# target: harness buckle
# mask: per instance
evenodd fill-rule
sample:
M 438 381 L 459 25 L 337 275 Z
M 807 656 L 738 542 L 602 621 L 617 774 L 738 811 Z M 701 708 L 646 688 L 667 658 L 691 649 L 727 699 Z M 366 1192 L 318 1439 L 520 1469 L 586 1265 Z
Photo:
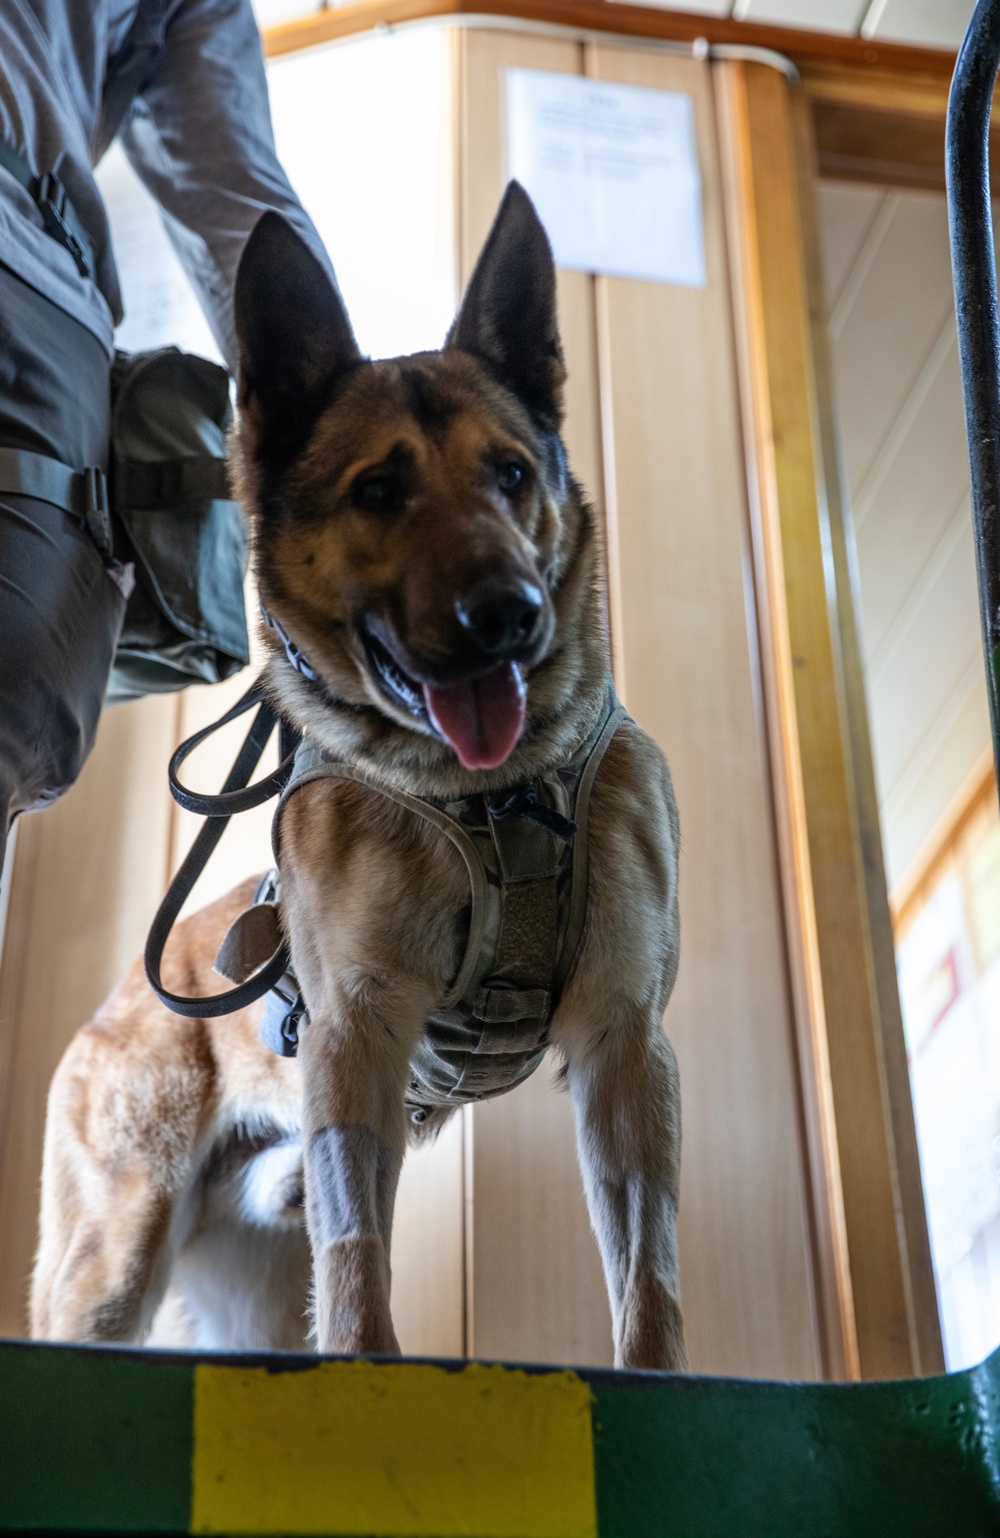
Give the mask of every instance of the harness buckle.
M 92 256 L 81 239 L 68 223 L 68 213 L 72 206 L 64 185 L 54 172 L 46 172 L 38 178 L 33 194 L 47 232 L 70 253 L 82 277 L 89 278 L 93 276 Z
M 111 558 L 112 553 L 112 530 L 107 478 L 99 467 L 88 467 L 82 471 L 83 497 L 83 517 L 89 532 L 103 557 Z
M 504 801 L 497 804 L 488 802 L 489 816 L 499 822 L 512 815 L 531 821 L 544 828 L 558 839 L 567 844 L 571 844 L 578 830 L 576 822 L 541 802 L 533 786 L 529 785 L 515 791 Z
M 263 1044 L 279 1056 L 289 1058 L 296 1057 L 301 1033 L 308 1022 L 308 1011 L 301 994 L 297 991 L 294 998 L 290 998 L 284 986 L 290 980 L 287 976 L 266 995 L 264 1013 L 259 1030 L 259 1036 Z

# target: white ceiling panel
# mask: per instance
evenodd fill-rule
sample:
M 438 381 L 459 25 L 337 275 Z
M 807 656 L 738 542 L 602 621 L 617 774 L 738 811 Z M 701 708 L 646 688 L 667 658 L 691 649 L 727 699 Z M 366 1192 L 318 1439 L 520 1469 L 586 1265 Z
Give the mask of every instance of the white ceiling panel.
M 735 18 L 751 21 L 771 23 L 850 34 L 856 33 L 868 8 L 867 0 L 737 0 L 732 11 Z
M 252 7 L 259 26 L 262 29 L 280 25 L 311 13 L 321 8 L 321 0 L 252 0 Z
M 873 0 L 862 25 L 863 35 L 896 41 L 946 48 L 956 48 L 960 45 L 974 8 L 974 0 Z
M 727 18 L 731 14 L 732 0 L 685 0 L 685 3 L 675 3 L 675 0 L 637 0 L 637 3 L 647 4 L 656 7 L 677 11 L 681 11 Z

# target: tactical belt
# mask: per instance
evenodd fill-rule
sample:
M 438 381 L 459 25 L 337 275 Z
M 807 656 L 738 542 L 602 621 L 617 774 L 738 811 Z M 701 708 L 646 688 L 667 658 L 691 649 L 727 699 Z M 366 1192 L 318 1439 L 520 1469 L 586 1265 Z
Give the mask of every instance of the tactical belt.
M 5 141 L 0 138 L 0 164 L 30 195 L 40 211 L 46 233 L 71 254 L 81 277 L 94 278 L 94 255 L 91 240 L 78 217 L 64 185 L 54 172 L 35 174 L 25 157 Z
M 18 494 L 48 503 L 67 512 L 83 524 L 103 557 L 109 559 L 112 553 L 112 536 L 107 477 L 101 468 L 95 467 L 77 470 L 50 456 L 19 449 L 0 447 L 0 493 Z

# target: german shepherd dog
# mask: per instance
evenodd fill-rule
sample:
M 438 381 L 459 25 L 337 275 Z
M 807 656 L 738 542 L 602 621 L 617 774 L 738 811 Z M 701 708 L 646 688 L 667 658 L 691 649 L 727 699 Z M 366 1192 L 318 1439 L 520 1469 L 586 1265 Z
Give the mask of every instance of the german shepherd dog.
M 280 833 L 281 920 L 309 1017 L 297 1060 L 280 1059 L 258 1041 L 259 1005 L 217 1020 L 178 1019 L 158 1003 L 137 966 L 69 1045 L 50 1090 L 32 1319 L 35 1337 L 120 1342 L 146 1340 L 169 1287 L 184 1308 L 191 1345 L 228 1348 L 316 1346 L 321 1352 L 391 1354 L 399 1349 L 390 1313 L 390 1241 L 396 1188 L 408 1137 L 426 1135 L 448 1108 L 422 1121 L 406 1109 L 412 1066 L 430 1016 L 455 978 L 469 934 L 469 874 L 453 841 L 401 803 L 406 796 L 441 806 L 553 778 L 593 732 L 610 695 L 595 516 L 569 471 L 560 434 L 565 367 L 558 333 L 552 252 L 527 194 L 511 183 L 443 349 L 385 362 L 362 359 L 337 288 L 297 235 L 277 215 L 264 215 L 245 248 L 235 293 L 240 362 L 235 458 L 239 492 L 252 521 L 255 570 L 262 602 L 289 642 L 268 631 L 267 685 L 274 702 L 347 777 L 312 778 L 284 803 Z M 610 1297 L 616 1364 L 633 1368 L 684 1368 L 676 1244 L 680 1127 L 676 1062 L 661 1023 L 678 962 L 677 818 L 667 765 L 653 741 L 626 715 L 608 743 L 591 788 L 583 934 L 544 1039 L 561 1056 L 575 1117 L 580 1166 Z M 253 882 L 180 925 L 168 958 L 167 985 L 206 995 L 222 935 L 253 895 Z

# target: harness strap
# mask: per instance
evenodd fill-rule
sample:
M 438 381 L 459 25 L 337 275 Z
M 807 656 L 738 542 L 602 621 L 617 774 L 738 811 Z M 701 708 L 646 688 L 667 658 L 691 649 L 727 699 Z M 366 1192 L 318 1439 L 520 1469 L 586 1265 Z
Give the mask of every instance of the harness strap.
M 39 208 L 46 232 L 70 253 L 82 277 L 92 278 L 94 274 L 94 256 L 91 240 L 78 217 L 64 185 L 53 171 L 36 176 L 25 156 L 4 140 L 0 138 L 0 164 L 29 194 Z
M 226 459 L 206 454 L 185 456 L 154 461 L 144 461 L 117 457 L 114 469 L 117 500 L 131 510 L 155 509 L 190 500 L 233 500 Z
M 554 979 L 554 996 L 560 997 L 573 969 L 582 939 L 588 903 L 589 881 L 589 802 L 595 779 L 609 744 L 628 715 L 626 708 L 617 700 L 584 766 L 576 796 L 575 815 L 580 830 L 574 843 L 574 859 L 569 910 L 563 942 L 557 962 Z
M 163 1004 L 176 1013 L 189 1018 L 216 1018 L 244 1008 L 272 989 L 282 978 L 289 965 L 288 947 L 283 940 L 263 966 L 247 981 L 220 994 L 194 998 L 169 992 L 160 980 L 163 952 L 180 911 L 235 812 L 254 807 L 280 791 L 290 775 L 294 757 L 293 732 L 264 697 L 259 679 L 219 721 L 191 737 L 176 751 L 170 765 L 170 788 L 180 805 L 203 814 L 206 820 L 192 847 L 172 881 L 151 926 L 144 954 L 147 980 Z M 220 794 L 205 797 L 182 787 L 175 774 L 178 767 L 199 742 L 257 705 L 257 713 Z M 277 770 L 258 784 L 248 788 L 248 783 L 276 726 L 280 724 L 283 761 Z
M 486 886 L 485 872 L 472 840 L 462 827 L 443 810 L 432 803 L 389 787 L 373 784 L 364 774 L 338 762 L 328 761 L 298 777 L 286 790 L 276 811 L 272 835 L 272 844 L 276 860 L 280 858 L 280 836 L 281 814 L 288 796 L 307 784 L 317 780 L 336 778 L 350 780 L 385 797 L 431 823 L 450 840 L 462 857 L 468 873 L 473 901 L 469 935 L 462 963 L 451 987 L 441 1002 L 441 1007 L 449 1007 L 460 1000 L 470 985 L 482 947 Z

